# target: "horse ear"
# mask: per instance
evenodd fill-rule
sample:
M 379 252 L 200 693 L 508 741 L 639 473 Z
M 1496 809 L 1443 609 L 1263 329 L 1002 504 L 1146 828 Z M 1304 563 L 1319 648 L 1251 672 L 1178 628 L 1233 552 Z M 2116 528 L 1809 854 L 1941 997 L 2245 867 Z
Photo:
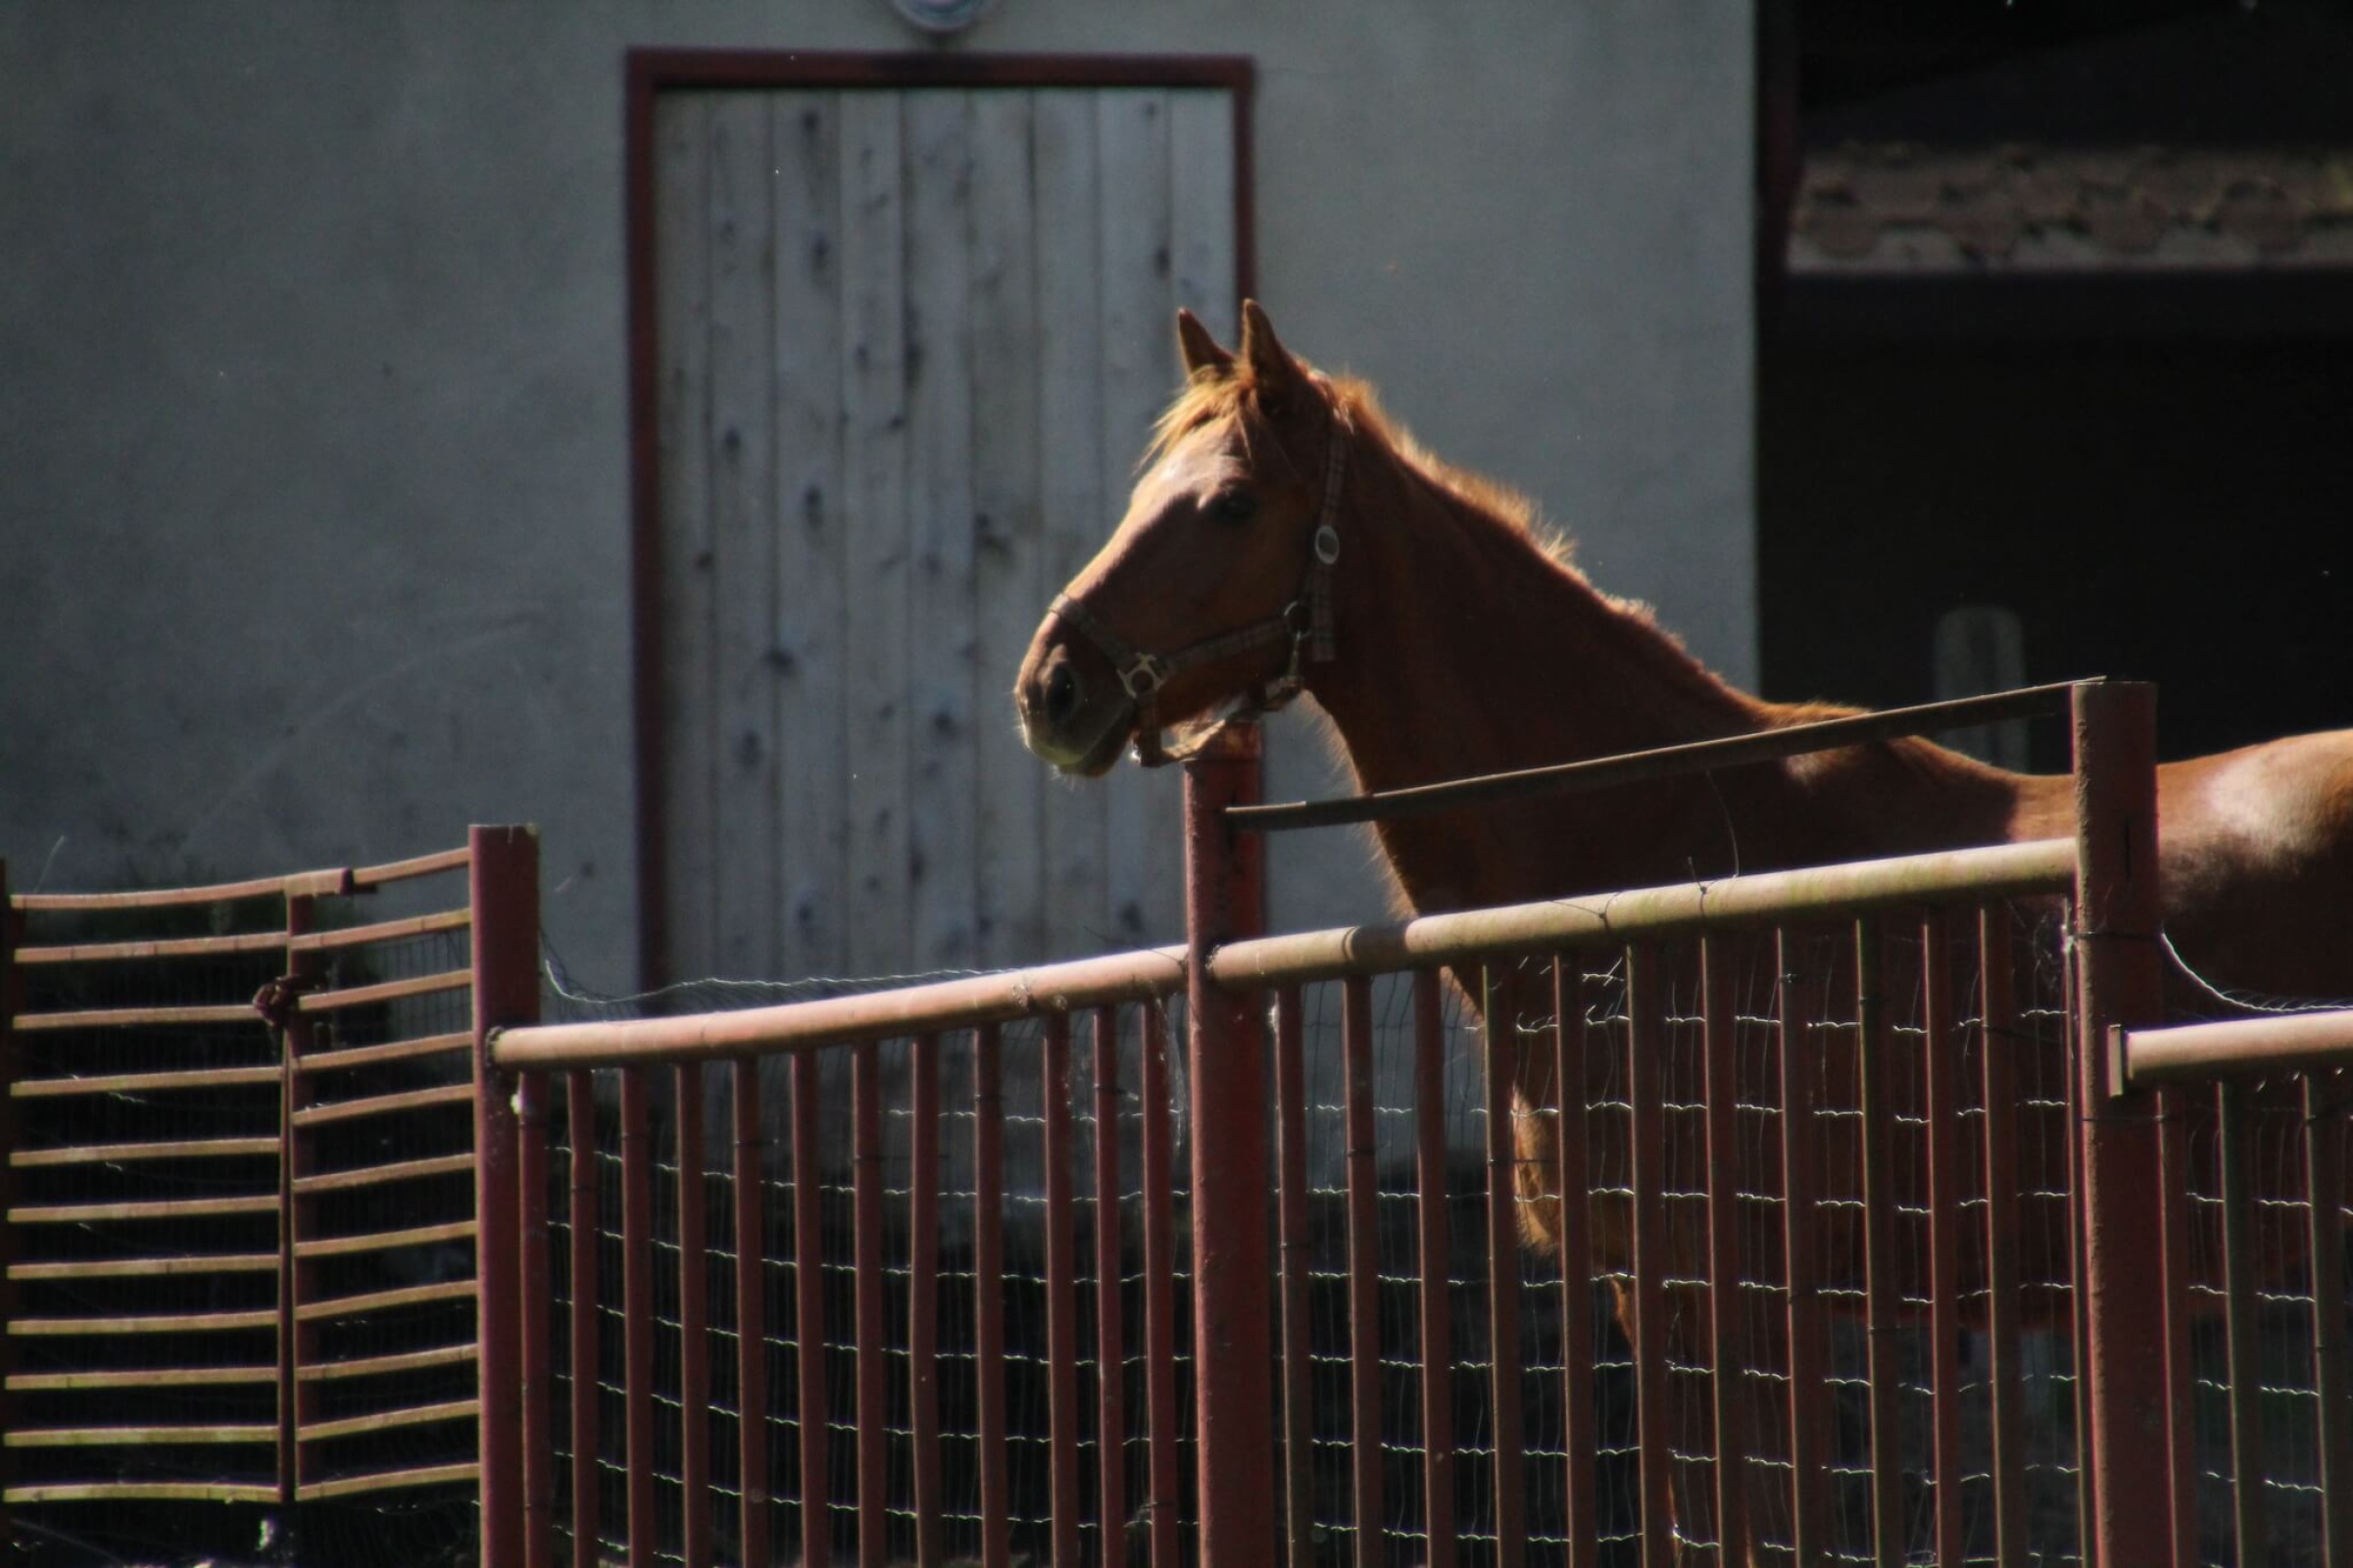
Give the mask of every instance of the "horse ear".
M 1250 368 L 1262 404 L 1270 409 L 1280 407 L 1290 393 L 1305 381 L 1305 371 L 1277 339 L 1268 318 L 1254 300 L 1245 300 L 1242 307 L 1243 326 L 1240 356 Z
M 1180 307 L 1177 312 L 1177 331 L 1183 363 L 1189 377 L 1204 372 L 1221 373 L 1230 368 L 1235 357 L 1216 343 L 1205 326 L 1187 309 Z

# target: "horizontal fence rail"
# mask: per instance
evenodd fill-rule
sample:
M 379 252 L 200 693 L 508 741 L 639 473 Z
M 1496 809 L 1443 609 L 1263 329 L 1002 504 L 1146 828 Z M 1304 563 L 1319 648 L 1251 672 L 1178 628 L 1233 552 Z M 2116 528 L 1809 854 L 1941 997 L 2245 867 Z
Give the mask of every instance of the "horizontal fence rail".
M 2146 1086 L 2208 1081 L 2225 1077 L 2322 1072 L 2353 1067 L 2353 1009 L 2331 1008 L 2120 1032 L 2121 1074 L 2134 1085 Z
M 1245 831 L 1271 832 L 1387 820 L 1554 794 L 1600 789 L 1977 724 L 2065 713 L 2077 691 L 2101 684 L 2094 680 L 2048 685 L 1889 710 L 1623 755 L 1331 800 L 1244 806 L 1228 810 L 1228 819 Z

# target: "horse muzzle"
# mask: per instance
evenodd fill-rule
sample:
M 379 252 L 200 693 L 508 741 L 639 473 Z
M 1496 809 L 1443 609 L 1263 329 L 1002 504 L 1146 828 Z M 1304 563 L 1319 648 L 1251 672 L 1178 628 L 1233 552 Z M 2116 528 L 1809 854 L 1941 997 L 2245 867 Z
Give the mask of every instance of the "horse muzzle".
M 1115 679 L 1082 670 L 1068 644 L 1058 641 L 1034 650 L 1015 685 L 1015 699 L 1023 742 L 1033 754 L 1062 772 L 1095 778 L 1110 770 L 1127 747 L 1134 728 L 1137 706 Z

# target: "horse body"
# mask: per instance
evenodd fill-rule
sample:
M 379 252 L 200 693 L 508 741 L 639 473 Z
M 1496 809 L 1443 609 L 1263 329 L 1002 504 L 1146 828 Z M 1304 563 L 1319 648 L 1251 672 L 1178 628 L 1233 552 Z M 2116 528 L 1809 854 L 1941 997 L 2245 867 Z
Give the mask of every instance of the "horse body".
M 1525 502 L 1435 459 L 1385 420 L 1367 388 L 1319 376 L 1285 352 L 1253 305 L 1236 356 L 1179 318 L 1191 384 L 1168 413 L 1125 520 L 1064 592 L 1082 611 L 1050 612 L 1032 644 L 1014 692 L 1030 749 L 1067 773 L 1106 771 L 1145 722 L 1180 723 L 1246 692 L 1302 690 L 1326 715 L 1360 789 L 1387 790 L 1810 722 L 1848 710 L 1769 703 L 1735 689 L 1702 666 L 1642 609 L 1599 592 L 1537 530 Z M 2072 779 L 2002 771 L 1922 739 L 1901 739 L 1591 793 L 1384 821 L 1375 829 L 1402 906 L 1415 915 L 2074 833 Z M 2165 930 L 2187 965 L 2216 987 L 2280 996 L 2353 995 L 2353 731 L 2332 731 L 2162 766 L 2158 781 Z M 1558 1244 L 1560 1188 L 1547 1051 L 1523 1049 L 1489 1068 L 1511 1072 L 1515 1092 L 1523 1224 L 1538 1245 Z M 1534 973 L 1504 980 L 1491 1025 L 1549 1015 L 1549 983 Z M 1625 1269 L 1630 1224 L 1623 1202 L 1593 1203 L 1594 1266 Z M 1327 592 L 1331 658 L 1306 659 L 1304 601 Z M 1287 651 L 1276 637 L 1222 655 L 1235 628 L 1297 626 Z M 1338 533 L 1327 588 L 1313 586 L 1318 528 Z M 2202 986 L 2176 975 L 2180 996 L 2213 1002 Z M 1208 658 L 1143 658 L 1204 647 Z

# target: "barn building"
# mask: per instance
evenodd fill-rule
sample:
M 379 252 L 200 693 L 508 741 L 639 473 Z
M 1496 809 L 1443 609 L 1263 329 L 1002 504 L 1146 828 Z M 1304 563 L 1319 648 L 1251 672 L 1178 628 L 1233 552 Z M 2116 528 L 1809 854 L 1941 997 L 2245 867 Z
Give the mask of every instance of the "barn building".
M 2347 26 L 2333 10 L 2297 4 L 1884 8 L 1723 5 L 1299 8 L 1007 0 L 482 8 L 417 0 L 355 9 L 250 0 L 198 8 L 28 2 L 0 13 L 0 850 L 15 889 L 171 883 L 440 846 L 466 820 L 537 819 L 547 834 L 547 932 L 574 972 L 616 990 L 672 976 L 896 973 L 972 967 L 1170 938 L 1176 922 L 1171 781 L 1131 777 L 1107 794 L 1063 790 L 1017 749 L 1005 690 L 1051 591 L 1107 529 L 1174 369 L 1170 313 L 1188 304 L 1227 335 L 1244 290 L 1261 298 L 1299 353 L 1369 377 L 1430 447 L 1534 495 L 1603 587 L 1645 600 L 1720 673 L 1770 693 L 1888 704 L 1983 684 L 2107 671 L 2164 682 L 2172 751 L 2352 718 L 2342 501 L 2321 482 L 2347 432 Z M 1381 897 L 1360 845 L 1335 839 L 1276 872 L 1279 925 L 1351 918 Z M 1292 717 L 1273 736 L 1271 793 L 1336 786 L 1310 723 Z

